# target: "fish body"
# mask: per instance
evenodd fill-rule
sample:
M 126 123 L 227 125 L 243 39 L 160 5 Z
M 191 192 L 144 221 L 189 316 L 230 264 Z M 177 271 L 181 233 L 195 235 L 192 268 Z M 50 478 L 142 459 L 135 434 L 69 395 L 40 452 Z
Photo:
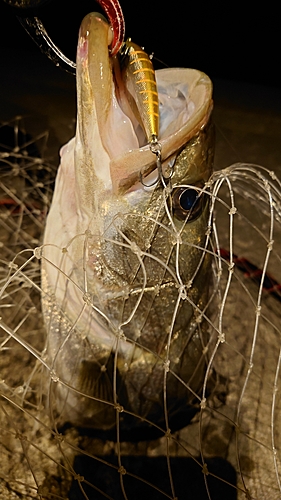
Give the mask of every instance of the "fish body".
M 156 73 L 160 105 L 160 127 L 159 138 L 162 148 L 163 169 L 173 169 L 170 181 L 165 187 L 159 182 L 151 189 L 139 181 L 140 172 L 149 179 L 155 175 L 155 158 L 148 145 L 140 145 L 135 118 L 125 114 L 117 96 L 125 95 L 120 78 L 114 78 L 117 62 L 108 54 L 109 26 L 100 15 L 89 14 L 84 20 L 80 30 L 77 54 L 77 135 L 61 150 L 61 157 L 52 204 L 47 220 L 42 251 L 42 304 L 47 334 L 46 357 L 51 376 L 48 391 L 49 407 L 58 414 L 60 422 L 70 421 L 74 425 L 110 430 L 118 420 L 125 427 L 143 425 L 143 421 L 156 423 L 167 421 L 168 412 L 177 412 L 179 407 L 198 406 L 206 371 L 206 347 L 208 343 L 208 330 L 202 315 L 207 306 L 210 276 L 209 243 L 207 228 L 209 221 L 208 198 L 205 186 L 212 172 L 213 154 L 213 133 L 209 120 L 212 108 L 212 85 L 207 76 L 195 70 L 163 70 Z

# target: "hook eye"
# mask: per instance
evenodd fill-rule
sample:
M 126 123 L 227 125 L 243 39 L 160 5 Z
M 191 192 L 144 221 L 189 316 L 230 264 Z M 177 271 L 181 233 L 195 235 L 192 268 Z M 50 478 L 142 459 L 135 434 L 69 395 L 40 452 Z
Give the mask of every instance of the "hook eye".
M 206 197 L 204 193 L 195 186 L 193 187 L 188 187 L 179 187 L 174 189 L 172 193 L 172 201 L 173 209 L 175 217 L 181 220 L 185 220 L 188 222 L 192 221 L 199 217 L 203 210 L 206 201 Z

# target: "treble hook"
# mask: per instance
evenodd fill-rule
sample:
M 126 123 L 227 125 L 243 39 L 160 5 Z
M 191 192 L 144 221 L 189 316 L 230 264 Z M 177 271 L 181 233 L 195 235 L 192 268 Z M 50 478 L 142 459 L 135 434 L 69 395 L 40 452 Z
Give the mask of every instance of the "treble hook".
M 17 17 L 24 28 L 30 36 L 39 47 L 42 52 L 46 55 L 58 66 L 62 69 L 75 75 L 76 73 L 76 64 L 65 56 L 58 47 L 54 44 L 44 27 L 41 21 L 38 17 L 27 14 L 24 16 L 19 15 Z M 124 41 L 125 27 L 124 17 L 118 0 L 95 0 L 99 3 L 106 14 L 113 30 L 113 40 L 110 48 L 110 52 L 112 56 L 116 55 Z M 3 0 L 17 11 L 24 11 L 28 13 L 28 9 L 38 8 L 50 0 Z
M 162 157 L 161 151 L 162 149 L 161 144 L 158 140 L 156 136 L 154 136 L 150 142 L 149 144 L 151 152 L 156 155 L 156 165 L 158 173 L 156 180 L 154 181 L 150 184 L 146 184 L 143 180 L 143 174 L 140 170 L 140 181 L 142 185 L 146 188 L 150 188 L 157 184 L 160 180 L 164 188 L 166 188 L 173 174 L 173 168 L 171 168 L 171 172 L 170 172 L 169 176 L 165 176 L 163 172 Z

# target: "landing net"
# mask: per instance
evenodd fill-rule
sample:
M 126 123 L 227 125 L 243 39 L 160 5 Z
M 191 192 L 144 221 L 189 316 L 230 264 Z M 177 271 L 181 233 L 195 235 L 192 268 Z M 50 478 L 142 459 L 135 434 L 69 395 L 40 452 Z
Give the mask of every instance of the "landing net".
M 199 392 L 193 394 L 194 417 L 183 415 L 174 432 L 170 431 L 170 417 L 168 413 L 162 426 L 150 420 L 149 431 L 136 439 L 133 432 L 123 436 L 119 426 L 126 408 L 115 404 L 116 424 L 111 433 L 91 432 L 61 424 L 61 417 L 51 403 L 56 385 L 62 384 L 73 390 L 67 381 L 57 377 L 46 357 L 46 337 L 41 310 L 41 288 L 40 267 L 44 254 L 42 239 L 45 217 L 50 206 L 56 169 L 44 159 L 44 134 L 33 141 L 25 132 L 21 118 L 0 127 L 1 137 L 13 136 L 1 147 L 0 158 L 0 313 L 0 396 L 1 458 L 0 481 L 0 498 L 83 499 L 169 499 L 198 498 L 202 499 L 237 498 L 259 499 L 267 497 L 273 500 L 280 498 L 280 372 L 280 290 L 281 274 L 280 257 L 281 185 L 275 174 L 260 166 L 239 163 L 214 173 L 204 189 L 209 199 L 209 223 L 206 229 L 206 243 L 201 251 L 211 255 L 212 281 L 208 306 L 198 313 L 198 319 L 208 324 L 208 342 L 201 347 L 206 361 L 205 377 Z M 136 243 L 127 237 L 122 243 L 135 249 Z M 163 378 L 170 367 L 163 359 Z M 90 235 L 79 235 L 82 245 Z M 191 389 L 183 382 L 188 398 Z M 84 297 L 88 290 L 79 290 Z M 175 270 L 168 269 L 172 277 Z

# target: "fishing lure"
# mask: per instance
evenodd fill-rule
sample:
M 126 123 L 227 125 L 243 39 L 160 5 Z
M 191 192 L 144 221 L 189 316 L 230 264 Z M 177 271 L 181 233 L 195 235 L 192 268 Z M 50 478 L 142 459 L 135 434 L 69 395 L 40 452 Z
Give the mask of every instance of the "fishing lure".
M 135 44 L 130 38 L 122 44 L 119 54 L 122 77 L 123 82 L 127 99 L 135 117 L 142 127 L 151 151 L 156 157 L 156 166 L 158 170 L 158 174 L 155 180 L 149 186 L 144 182 L 142 172 L 140 172 L 140 181 L 146 187 L 150 187 L 155 185 L 160 180 L 165 188 L 173 172 L 172 169 L 168 177 L 164 175 L 162 167 L 161 144 L 158 139 L 159 137 L 159 100 L 155 72 L 150 56 L 141 47 Z
M 123 78 L 127 91 L 127 97 L 132 109 L 139 121 L 142 125 L 147 139 L 149 143 L 156 143 L 159 135 L 159 103 L 157 87 L 155 76 L 155 72 L 150 58 L 144 50 L 136 44 L 129 38 L 122 46 L 120 53 L 121 70 L 123 67 Z

